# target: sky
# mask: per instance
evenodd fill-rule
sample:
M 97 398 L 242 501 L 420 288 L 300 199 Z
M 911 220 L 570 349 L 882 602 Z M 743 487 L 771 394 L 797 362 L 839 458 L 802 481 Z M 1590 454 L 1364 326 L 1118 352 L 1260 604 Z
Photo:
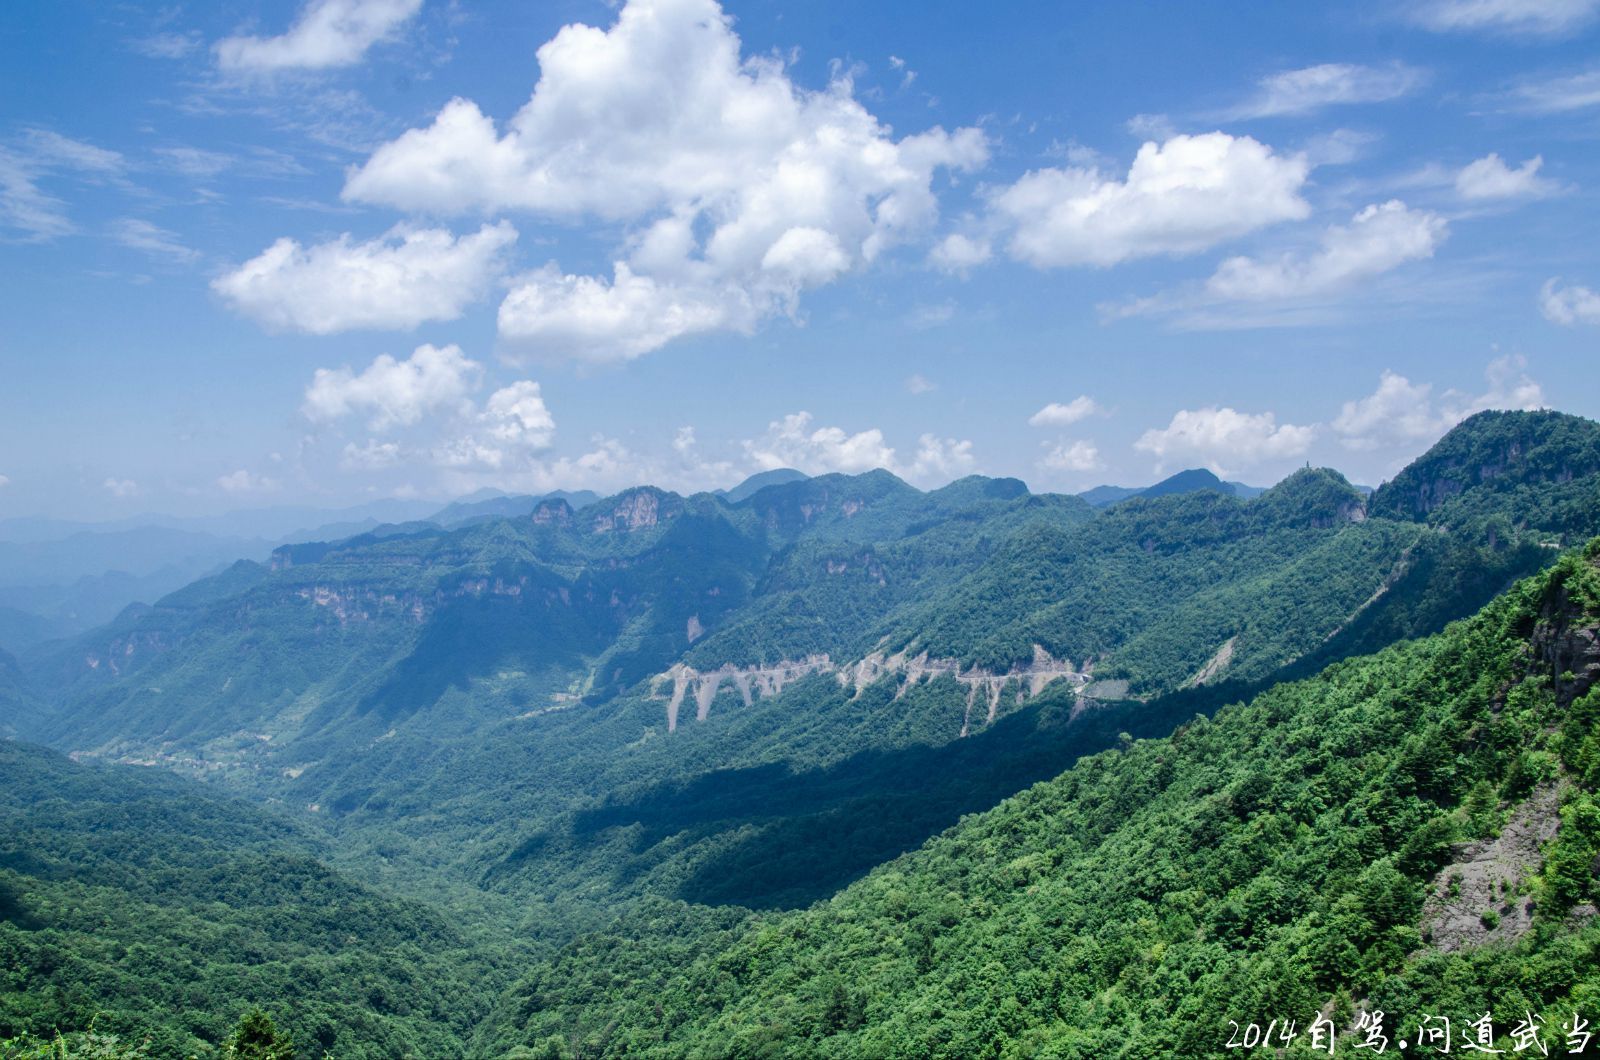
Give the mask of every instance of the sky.
M 925 489 L 971 473 L 1018 476 L 1038 491 L 1146 483 L 1189 466 L 1264 485 L 1309 462 L 1376 486 L 1477 409 L 1550 407 L 1600 417 L 1600 150 L 1600 0 L 1419 0 L 1285 4 L 846 3 L 841 0 L 549 0 L 228 0 L 192 5 L 60 1 L 0 6 L 0 514 L 96 519 L 394 497 L 452 498 L 480 489 L 717 488 L 769 467 L 855 472 L 884 466 Z

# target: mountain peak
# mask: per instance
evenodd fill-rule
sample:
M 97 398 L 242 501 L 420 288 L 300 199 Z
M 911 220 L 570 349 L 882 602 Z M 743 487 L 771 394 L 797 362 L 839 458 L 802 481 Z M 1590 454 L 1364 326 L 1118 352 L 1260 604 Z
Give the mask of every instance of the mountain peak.
M 1366 498 L 1338 470 L 1308 467 L 1297 470 L 1263 493 L 1252 502 L 1261 515 L 1285 524 L 1306 524 L 1318 528 L 1328 528 L 1351 522 L 1363 522 L 1367 515 Z
M 1369 509 L 1372 514 L 1407 520 L 1424 520 L 1434 516 L 1438 509 L 1464 494 L 1485 487 L 1499 492 L 1527 485 L 1563 484 L 1600 472 L 1600 424 L 1583 417 L 1551 411 L 1482 411 L 1460 422 L 1417 459 L 1373 493 Z
M 1189 492 L 1204 489 L 1211 489 L 1226 493 L 1232 492 L 1219 477 L 1208 469 L 1197 468 L 1181 471 L 1162 480 L 1143 490 L 1141 496 L 1151 498 L 1171 494 Z
M 803 472 L 792 468 L 776 468 L 752 474 L 735 487 L 721 494 L 727 503 L 736 504 L 764 488 L 770 486 L 805 480 L 810 477 Z
M 1103 508 L 1135 496 L 1151 498 L 1209 489 L 1242 499 L 1249 499 L 1263 492 L 1261 488 L 1221 479 L 1209 469 L 1197 468 L 1180 471 L 1148 487 L 1127 487 L 1102 484 L 1077 495 L 1094 507 Z

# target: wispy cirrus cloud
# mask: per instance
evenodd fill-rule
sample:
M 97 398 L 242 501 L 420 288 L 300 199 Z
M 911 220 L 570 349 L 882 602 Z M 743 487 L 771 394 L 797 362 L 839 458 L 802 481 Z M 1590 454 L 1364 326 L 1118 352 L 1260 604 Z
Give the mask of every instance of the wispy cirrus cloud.
M 287 31 L 277 36 L 238 35 L 218 41 L 213 49 L 218 68 L 226 73 L 242 75 L 267 75 L 288 71 L 319 70 L 354 65 L 376 44 L 391 37 L 422 8 L 422 0 L 310 0 Z
M 1301 115 L 1332 106 L 1389 102 L 1410 94 L 1427 82 L 1429 76 L 1425 70 L 1397 62 L 1379 66 L 1344 63 L 1328 63 L 1279 72 L 1261 79 L 1253 96 L 1226 112 L 1226 118 L 1237 119 Z
M 1523 80 L 1493 99 L 1504 109 L 1511 112 L 1542 114 L 1564 113 L 1600 106 L 1600 67 L 1571 73 Z
M 178 235 L 147 220 L 139 218 L 123 218 L 111 223 L 109 230 L 112 237 L 119 244 L 142 252 L 152 257 L 182 264 L 192 263 L 202 258 L 200 252 L 184 244 Z
M 1586 27 L 1600 14 L 1600 0 L 1421 0 L 1410 6 L 1406 13 L 1415 24 L 1440 32 L 1474 32 L 1495 31 L 1517 35 L 1542 36 L 1564 36 Z
M 1448 222 L 1436 212 L 1409 207 L 1397 199 L 1358 210 L 1347 224 L 1330 225 L 1321 232 L 1316 249 L 1263 256 L 1240 255 L 1223 260 L 1209 278 L 1198 286 L 1171 291 L 1118 306 L 1104 306 L 1103 311 L 1111 318 L 1156 314 L 1184 314 L 1227 307 L 1274 306 L 1280 323 L 1306 322 L 1304 315 L 1282 315 L 1284 308 L 1330 305 L 1368 281 L 1411 262 L 1429 259 L 1448 236 Z M 1253 312 L 1240 317 L 1240 326 L 1258 326 L 1272 321 Z M 1226 318 L 1213 312 L 1206 319 L 1206 327 L 1225 326 Z
M 9 143 L 0 143 L 0 239 L 30 242 L 46 241 L 78 231 L 64 200 L 44 190 L 42 184 L 54 178 L 73 177 L 81 183 L 121 183 L 127 164 L 122 154 L 42 128 L 29 128 Z

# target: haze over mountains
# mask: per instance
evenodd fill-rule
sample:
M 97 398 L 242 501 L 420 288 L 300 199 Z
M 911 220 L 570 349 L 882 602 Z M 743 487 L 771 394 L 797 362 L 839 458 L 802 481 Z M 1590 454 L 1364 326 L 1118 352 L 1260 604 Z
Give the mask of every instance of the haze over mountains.
M 338 539 L 364 533 L 393 533 L 420 523 L 454 529 L 475 522 L 530 514 L 542 499 L 559 497 L 578 510 L 600 499 L 593 491 L 510 494 L 489 488 L 443 505 L 433 501 L 389 499 L 341 509 L 289 506 L 244 510 L 208 517 L 141 516 L 96 523 L 28 517 L 0 518 L 0 647 L 15 652 L 108 622 L 130 604 L 151 602 L 207 574 L 215 573 L 238 559 L 261 559 L 281 544 Z M 1260 490 L 1233 482 L 1222 487 L 1209 471 L 1182 472 L 1147 488 L 1099 487 L 1080 495 L 1097 507 L 1136 495 L 1232 487 L 1236 496 L 1252 496 Z M 732 489 L 715 491 L 733 504 L 766 485 L 795 481 L 807 476 L 790 468 L 755 473 Z
M 691 1054 L 711 1050 L 951 1056 L 1053 1043 L 1068 1056 L 1128 1034 L 1151 1050 L 1209 1055 L 1189 1009 L 1233 995 L 1265 1009 L 1339 991 L 1362 1004 L 1418 985 L 1460 950 L 1426 946 L 1423 897 L 1462 841 L 1528 813 L 1549 822 L 1556 790 L 1594 791 L 1589 714 L 1600 606 L 1590 538 L 1600 533 L 1600 424 L 1548 411 L 1474 415 L 1370 496 L 1330 469 L 1306 468 L 1249 498 L 1195 473 L 1105 507 L 977 475 L 925 493 L 882 470 L 859 475 L 775 475 L 724 494 L 680 495 L 643 485 L 610 497 L 484 498 L 335 540 L 285 543 L 69 638 L 0 657 L 0 699 L 9 736 L 1 807 L 15 823 L 0 859 L 0 944 L 21 970 L 5 1016 L 14 1027 L 81 1026 L 96 1009 L 118 1033 L 151 1033 L 174 1049 L 212 1049 L 240 1002 L 276 1004 L 300 1042 L 348 1056 L 413 1051 Z M 1517 883 L 1564 911 L 1595 897 L 1592 875 L 1554 874 L 1535 847 Z M 1590 929 L 1532 912 L 1507 942 L 1582 947 Z M 220 862 L 173 859 L 169 847 L 220 845 L 233 829 L 256 836 Z M 1600 838 L 1573 824 L 1549 855 L 1577 863 Z M 1452 979 L 1492 992 L 1510 982 L 1487 957 Z M 362 908 L 346 944 L 330 945 L 326 911 Z M 1595 972 L 1575 957 L 1572 976 L 1535 994 L 1553 1004 Z M 393 962 L 398 937 L 427 953 L 425 977 Z M 118 948 L 144 947 L 148 962 L 111 976 Z M 89 888 L 98 929 L 70 909 L 72 888 Z M 200 961 L 185 966 L 159 940 L 193 939 Z M 184 996 L 205 997 L 214 1019 L 183 1022 Z M 1138 939 L 1134 950 L 1084 951 L 1088 937 Z M 1188 999 L 1178 1012 L 1149 1009 L 1170 988 Z M 1307 780 L 1354 753 L 1361 768 Z M 1272 856 L 1234 856 L 1270 834 Z M 263 910 L 260 921 L 233 922 L 230 906 Z M 235 946 L 265 956 L 248 976 Z M 316 893 L 303 915 L 285 895 Z M 113 804 L 146 808 L 110 822 Z

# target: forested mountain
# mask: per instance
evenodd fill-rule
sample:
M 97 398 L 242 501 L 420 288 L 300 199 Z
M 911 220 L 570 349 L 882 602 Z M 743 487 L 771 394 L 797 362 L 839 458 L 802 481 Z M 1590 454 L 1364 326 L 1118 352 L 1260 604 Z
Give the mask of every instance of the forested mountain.
M 1600 527 L 1595 498 L 1595 424 L 1552 414 L 1484 414 L 1460 426 L 1402 477 L 1367 500 L 1335 472 L 1303 470 L 1249 502 L 1207 490 L 1125 501 L 1097 516 L 1078 499 L 1032 495 L 1016 480 L 968 479 L 924 495 L 884 472 L 771 484 L 735 504 L 707 493 L 687 498 L 643 486 L 576 512 L 562 499 L 542 502 L 528 518 L 281 548 L 268 565 L 240 564 L 30 663 L 58 695 L 55 716 L 38 734 L 76 750 L 125 756 L 198 756 L 210 767 L 303 769 L 333 750 L 412 726 L 443 735 L 580 701 L 594 704 L 637 688 L 681 660 L 696 671 L 798 662 L 823 653 L 836 665 L 899 652 L 1002 673 L 1028 667 L 1041 651 L 1098 680 L 1102 698 L 1124 680 L 1140 695 L 1226 678 L 1258 680 L 1337 641 L 1355 651 L 1440 626 L 1548 560 L 1549 546 Z M 1499 474 L 1424 512 L 1398 500 L 1412 479 L 1474 447 L 1495 449 Z
M 77 639 L 0 662 L 0 701 L 16 734 L 82 756 L 171 768 L 276 807 L 322 873 L 443 906 L 490 931 L 439 938 L 434 950 L 499 969 L 546 959 L 488 1020 L 439 1029 L 438 1048 L 547 1048 L 721 1052 L 712 1045 L 850 1054 L 1077 1051 L 1055 1024 L 1123 1030 L 1160 1053 L 1187 1025 L 1154 1015 L 1155 972 L 1128 955 L 1157 945 L 1227 972 L 1180 988 L 1208 998 L 1285 951 L 1249 948 L 1305 940 L 1318 898 L 1277 878 L 1262 939 L 1237 926 L 1210 934 L 1216 895 L 1251 886 L 1268 865 L 1173 864 L 1134 897 L 1084 913 L 1093 885 L 1116 897 L 1116 873 L 1192 827 L 1216 827 L 1201 860 L 1247 833 L 1280 843 L 1358 843 L 1361 856 L 1402 858 L 1409 831 L 1339 829 L 1385 801 L 1386 751 L 1262 833 L 1250 812 L 1214 822 L 1185 817 L 1296 744 L 1236 718 L 1330 731 L 1305 746 L 1349 749 L 1404 728 L 1407 696 L 1444 738 L 1457 739 L 1478 688 L 1442 660 L 1453 652 L 1536 691 L 1513 657 L 1539 639 L 1520 615 L 1567 592 L 1581 612 L 1591 573 L 1568 558 L 1552 583 L 1528 582 L 1474 624 L 1357 664 L 1339 662 L 1444 629 L 1600 533 L 1600 424 L 1555 413 L 1480 413 L 1369 497 L 1333 470 L 1305 468 L 1252 499 L 1209 487 L 1131 498 L 1105 508 L 977 475 L 925 493 L 882 471 L 752 483 L 745 496 L 631 489 L 580 508 L 553 496 L 522 516 L 399 528 L 277 549 L 268 563 L 241 562 Z M 1087 924 L 1118 941 L 1114 959 L 1076 952 L 1073 988 L 1100 1008 L 1063 1009 L 1062 979 L 1038 980 L 1039 995 L 1000 997 L 998 1030 L 969 1027 L 978 982 L 1011 982 L 1023 953 L 1055 952 Z M 858 971 L 887 1008 L 806 969 L 848 965 L 857 942 L 828 912 L 855 908 L 868 924 L 884 878 L 915 871 L 890 948 Z M 1463 841 L 1524 795 L 1513 759 L 1468 753 L 1449 768 L 1472 790 L 1408 791 L 1446 817 L 1474 798 Z M 1361 941 L 1315 984 L 1358 998 L 1401 967 Z M 1026 950 L 1006 950 L 996 909 L 1033 926 L 1032 886 L 1060 915 Z M 995 960 L 970 969 L 937 947 L 948 933 Z M 1020 858 L 1032 860 L 1017 894 L 984 882 Z M 1493 736 L 1560 724 L 1558 701 Z M 1334 899 L 1356 886 L 1357 870 L 1335 858 Z M 214 1042 L 239 1013 L 222 1010 L 197 1040 Z M 1433 862 L 1412 859 L 1395 869 L 1412 887 Z M 239 1006 L 297 996 L 238 988 Z M 644 932 L 649 945 L 623 958 L 615 941 Z M 1425 805 L 1406 803 L 1398 819 L 1414 830 Z M 770 944 L 786 956 L 770 967 L 750 954 Z M 1549 775 L 1560 746 L 1525 765 Z M 909 861 L 873 871 L 959 825 Z M 1166 891 L 1191 893 L 1176 921 Z M 63 817 L 63 836 L 100 825 Z M 1193 719 L 1249 699 L 1213 724 Z M 1241 890 L 1238 917 L 1262 913 Z M 1212 948 L 1187 949 L 1180 924 Z M 209 823 L 178 822 L 208 843 Z M 498 931 L 526 947 L 511 958 Z
M 1600 940 L 1593 861 L 1600 852 L 1600 541 L 1442 634 L 1347 663 L 1182 726 L 1171 736 L 1104 753 L 973 818 L 809 911 L 749 918 L 669 903 L 647 904 L 532 970 L 511 991 L 479 1041 L 487 1053 L 524 1045 L 546 1055 L 1062 1056 L 1223 1056 L 1249 1023 L 1296 1023 L 1292 1055 L 1313 1055 L 1308 1026 L 1325 1008 L 1347 1035 L 1357 1008 L 1391 1013 L 1387 1036 L 1415 1041 L 1423 1014 L 1536 1016 L 1558 1042 L 1560 1022 L 1592 1002 L 1600 985 Z M 1501 1047 L 1509 1052 L 1512 1019 L 1500 1025 Z

